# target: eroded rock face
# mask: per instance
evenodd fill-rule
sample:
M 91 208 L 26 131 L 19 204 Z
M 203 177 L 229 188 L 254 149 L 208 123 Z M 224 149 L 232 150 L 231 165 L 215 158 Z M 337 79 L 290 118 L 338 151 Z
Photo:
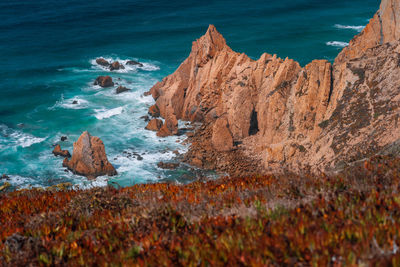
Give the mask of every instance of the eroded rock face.
M 222 117 L 222 118 L 217 119 L 213 126 L 212 141 L 213 146 L 215 150 L 222 152 L 224 151 L 228 151 L 232 150 L 233 146 L 233 138 L 231 132 L 230 132 L 228 123 L 227 119 Z
M 71 160 L 65 159 L 63 165 L 73 172 L 77 174 L 85 176 L 92 179 L 98 176 L 108 175 L 111 176 L 118 174 L 115 169 L 108 160 L 105 152 L 105 148 L 103 142 L 97 137 L 91 136 L 86 130 L 74 144 L 73 153 Z
M 190 55 L 175 72 L 152 87 L 150 91 L 162 116 L 167 120 L 160 132 L 160 136 L 175 134 L 177 130 L 168 127 L 174 119 L 203 122 L 206 128 L 202 130 L 202 135 L 197 135 L 192 144 L 192 150 L 186 160 L 198 166 L 207 165 L 211 158 L 202 152 L 207 144 L 208 153 L 214 155 L 212 159 L 227 158 L 226 152 L 244 155 L 263 166 L 265 171 L 288 168 L 292 171 L 299 171 L 310 168 L 314 171 L 322 171 L 333 170 L 362 158 L 373 155 L 397 144 L 400 137 L 399 122 L 400 90 L 400 23 L 399 25 L 400 0 L 383 0 L 380 9 L 362 33 L 354 38 L 350 45 L 341 52 L 333 65 L 325 60 L 314 60 L 303 68 L 296 62 L 287 58 L 283 60 L 274 55 L 264 54 L 256 62 L 243 54 L 236 53 L 229 48 L 221 34 L 211 25 L 204 36 L 193 43 Z M 224 163 L 216 163 L 216 168 L 223 168 Z M 229 144 L 224 143 L 225 138 Z

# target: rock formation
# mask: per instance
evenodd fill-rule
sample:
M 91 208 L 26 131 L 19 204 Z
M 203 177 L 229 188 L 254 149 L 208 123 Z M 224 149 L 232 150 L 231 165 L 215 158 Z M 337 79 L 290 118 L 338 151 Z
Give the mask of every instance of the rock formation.
M 67 158 L 71 157 L 71 156 L 68 150 L 62 150 L 60 145 L 58 143 L 53 150 L 52 153 L 56 156 L 61 156 Z
M 65 159 L 63 165 L 76 174 L 82 175 L 92 179 L 98 176 L 108 175 L 111 176 L 118 174 L 115 169 L 108 160 L 105 152 L 105 148 L 103 142 L 97 137 L 91 136 L 86 130 L 73 145 L 73 154 L 71 160 Z
M 114 86 L 114 82 L 113 82 L 111 77 L 109 76 L 101 76 L 97 77 L 94 83 L 94 85 L 98 85 L 102 87 L 110 87 Z
M 226 161 L 238 159 L 239 166 L 245 162 L 258 162 L 265 172 L 287 168 L 293 171 L 308 169 L 315 171 L 332 171 L 358 160 L 379 153 L 390 153 L 398 151 L 400 135 L 399 125 L 400 87 L 400 23 L 400 0 L 383 0 L 380 9 L 364 30 L 339 54 L 333 65 L 325 60 L 314 60 L 303 68 L 296 62 L 290 59 L 280 59 L 276 55 L 264 54 L 256 61 L 243 54 L 236 53 L 229 48 L 221 34 L 211 25 L 204 36 L 193 43 L 190 55 L 175 72 L 153 86 L 149 92 L 157 102 L 149 111 L 157 110 L 166 121 L 157 136 L 165 136 L 177 133 L 177 119 L 203 123 L 202 129 L 197 131 L 190 150 L 186 157 L 187 161 L 198 166 L 214 168 L 230 172 Z

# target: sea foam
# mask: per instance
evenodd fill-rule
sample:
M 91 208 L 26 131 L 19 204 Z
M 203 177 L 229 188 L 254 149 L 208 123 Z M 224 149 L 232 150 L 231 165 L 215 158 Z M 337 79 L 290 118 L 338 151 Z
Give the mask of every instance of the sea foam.
M 99 120 L 106 119 L 104 118 L 109 118 L 113 116 L 118 115 L 122 113 L 124 109 L 123 107 L 118 107 L 116 108 L 107 110 L 103 109 L 95 109 L 94 111 L 96 112 L 94 116 Z
M 128 65 L 127 62 L 132 59 L 124 59 L 108 57 L 102 57 L 106 60 L 111 63 L 117 61 L 122 64 L 125 68 L 126 69 L 121 69 L 112 71 L 112 72 L 123 73 L 135 72 L 139 69 L 147 71 L 156 71 L 160 69 L 157 65 L 145 62 L 140 63 L 144 66 L 134 65 Z M 101 69 L 103 71 L 111 72 L 111 70 L 107 67 L 97 64 L 96 59 L 91 59 L 90 62 L 93 68 L 97 69 Z
M 335 24 L 334 27 L 340 29 L 347 29 L 354 30 L 358 32 L 360 32 L 366 27 L 364 26 L 359 26 L 347 25 Z
M 346 42 L 336 41 L 330 41 L 326 43 L 326 45 L 331 46 L 342 48 L 347 46 L 350 44 Z
M 20 147 L 25 148 L 29 147 L 34 144 L 43 142 L 47 138 L 40 138 L 24 132 L 10 128 L 5 125 L 0 125 L 0 149 L 3 149 L 5 147 Z

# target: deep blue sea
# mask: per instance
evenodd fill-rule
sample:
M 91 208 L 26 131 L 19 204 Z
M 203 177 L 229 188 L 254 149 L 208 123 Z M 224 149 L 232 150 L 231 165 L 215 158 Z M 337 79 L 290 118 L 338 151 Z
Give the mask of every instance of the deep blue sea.
M 154 133 L 144 130 L 146 123 L 139 117 L 146 115 L 147 109 L 153 102 L 152 98 L 141 96 L 155 83 L 174 71 L 190 52 L 192 41 L 204 34 L 209 24 L 214 24 L 235 51 L 244 52 L 255 60 L 264 52 L 294 59 L 304 65 L 314 59 L 327 59 L 332 61 L 344 45 L 365 26 L 379 6 L 379 0 L 300 0 L 196 1 L 192 0 L 178 1 L 77 0 L 62 1 L 56 0 L 0 0 L 0 173 L 10 174 L 12 185 L 22 188 L 32 186 L 47 186 L 63 182 L 71 182 L 82 186 L 103 185 L 112 182 L 125 186 L 137 183 L 164 181 L 188 182 L 194 173 L 187 166 L 174 171 L 166 171 L 156 168 L 157 161 L 172 159 L 175 148 L 183 152 L 188 148 L 178 142 L 181 137 L 157 138 Z M 108 158 L 120 174 L 114 178 L 100 177 L 94 181 L 73 175 L 62 168 L 62 159 L 54 157 L 51 152 L 54 144 L 60 143 L 63 149 L 72 150 L 73 143 L 85 129 L 105 142 Z M 95 64 L 96 57 L 122 61 L 132 59 L 145 63 L 142 68 L 131 67 L 121 71 L 111 73 Z M 127 93 L 116 95 L 113 88 L 104 89 L 92 84 L 96 76 L 110 74 L 116 82 L 133 90 Z M 140 161 L 129 153 L 139 153 L 144 159 Z M 67 142 L 60 142 L 60 136 L 68 136 Z M 79 104 L 72 104 L 75 99 Z

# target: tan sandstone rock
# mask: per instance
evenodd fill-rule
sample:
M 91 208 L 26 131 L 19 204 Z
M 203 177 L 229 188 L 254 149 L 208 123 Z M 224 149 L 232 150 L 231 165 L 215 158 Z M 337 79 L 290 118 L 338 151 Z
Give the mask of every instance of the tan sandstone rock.
M 108 160 L 105 152 L 105 148 L 103 142 L 97 137 L 91 136 L 86 130 L 74 144 L 73 153 L 71 160 L 65 159 L 63 165 L 73 172 L 77 174 L 85 176 L 89 178 L 94 178 L 98 176 L 108 175 L 110 176 L 118 174 L 115 169 Z

